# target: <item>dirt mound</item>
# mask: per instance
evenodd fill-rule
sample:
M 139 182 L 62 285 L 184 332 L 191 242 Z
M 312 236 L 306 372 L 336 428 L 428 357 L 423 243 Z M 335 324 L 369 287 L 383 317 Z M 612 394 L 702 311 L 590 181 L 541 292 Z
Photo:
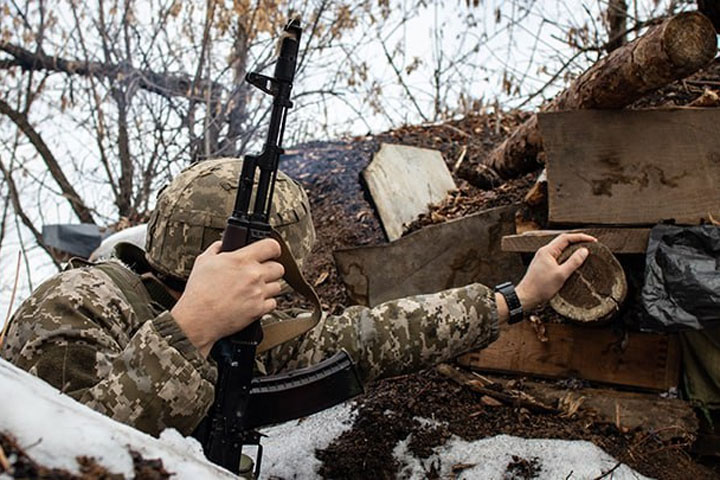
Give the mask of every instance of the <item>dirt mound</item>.
M 621 431 L 613 424 L 601 423 L 588 414 L 575 415 L 569 418 L 556 414 L 539 414 L 507 406 L 489 406 L 480 401 L 480 396 L 448 380 L 431 369 L 417 374 L 389 379 L 376 383 L 359 402 L 357 416 L 353 428 L 342 435 L 326 449 L 317 451 L 316 456 L 324 462 L 320 473 L 326 478 L 363 479 L 370 478 L 391 479 L 396 477 L 401 467 L 392 452 L 396 444 L 410 436 L 409 451 L 418 458 L 427 458 L 452 435 L 471 441 L 502 434 L 512 435 L 526 438 L 543 438 L 590 441 L 620 461 L 647 476 L 664 480 L 708 480 L 718 478 L 715 473 L 693 462 L 685 451 L 688 447 L 687 439 L 679 438 L 664 441 L 654 434 L 638 430 L 626 432 Z M 508 465 L 508 478 L 533 478 L 537 474 L 538 460 L 518 458 Z M 438 465 L 427 471 L 427 478 L 437 478 Z M 419 418 L 434 419 L 432 424 L 420 421 Z

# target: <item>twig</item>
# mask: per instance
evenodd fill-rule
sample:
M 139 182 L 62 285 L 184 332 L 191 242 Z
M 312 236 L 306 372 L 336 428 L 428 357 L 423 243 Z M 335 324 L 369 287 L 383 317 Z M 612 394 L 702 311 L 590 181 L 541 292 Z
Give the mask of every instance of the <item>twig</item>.
M 0 467 L 2 467 L 2 471 L 5 472 L 10 472 L 11 468 L 11 465 L 2 447 L 2 445 L 0 445 Z
M 507 392 L 497 391 L 486 387 L 482 382 L 478 381 L 447 364 L 441 364 L 436 367 L 436 371 L 459 384 L 464 386 L 475 392 L 491 397 L 513 407 L 523 407 L 534 412 L 547 413 L 558 413 L 557 409 L 544 404 L 531 396 L 521 391 L 508 389 Z
M 467 152 L 467 145 L 463 146 L 463 147 L 458 159 L 455 163 L 453 167 L 453 173 L 457 172 L 457 171 L 461 165 L 466 156 Z
M 0 347 L 2 346 L 9 323 L 10 314 L 11 314 L 17 288 L 19 276 L 19 272 L 21 260 L 21 254 L 22 253 L 18 252 L 16 269 L 13 288 L 10 301 L 3 328 L 0 334 Z
M 622 465 L 622 462 L 618 462 L 614 467 L 606 472 L 603 473 L 599 476 L 594 478 L 593 480 L 600 480 L 607 477 L 609 475 Z
M 463 130 L 452 125 L 448 124 L 441 124 L 439 125 L 443 127 L 451 130 L 465 137 L 470 137 L 471 135 Z
M 686 83 L 693 85 L 705 85 L 716 86 L 720 86 L 720 81 L 706 80 L 685 80 Z
M 536 97 L 544 92 L 551 84 L 557 80 L 560 76 L 575 60 L 577 58 L 584 53 L 586 53 L 586 49 L 581 49 L 569 58 L 555 73 L 546 83 L 537 90 L 531 94 L 520 104 L 515 108 L 519 110 L 521 109 L 530 102 Z

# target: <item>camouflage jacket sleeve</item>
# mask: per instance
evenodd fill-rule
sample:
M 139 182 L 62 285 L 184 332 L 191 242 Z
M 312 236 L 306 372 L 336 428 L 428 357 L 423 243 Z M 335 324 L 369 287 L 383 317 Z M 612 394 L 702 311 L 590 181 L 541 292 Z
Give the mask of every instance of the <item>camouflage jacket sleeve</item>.
M 96 268 L 91 267 L 66 271 L 45 282 L 21 306 L 12 319 L 2 352 L 3 357 L 99 412 L 151 434 L 156 435 L 166 427 L 173 427 L 188 435 L 199 422 L 212 402 L 216 372 L 184 335 L 167 310 L 150 320 L 139 319 L 122 293 L 105 273 Z
M 452 358 L 467 351 L 484 347 L 496 339 L 499 333 L 497 310 L 493 291 L 480 284 L 473 284 L 433 294 L 413 296 L 402 299 L 389 301 L 373 308 L 355 306 L 348 308 L 339 315 L 326 315 L 313 330 L 264 354 L 261 361 L 269 374 L 311 365 L 331 356 L 342 348 L 346 349 L 355 361 L 363 381 L 402 374 L 418 370 Z M 283 315 L 277 314 L 281 321 Z

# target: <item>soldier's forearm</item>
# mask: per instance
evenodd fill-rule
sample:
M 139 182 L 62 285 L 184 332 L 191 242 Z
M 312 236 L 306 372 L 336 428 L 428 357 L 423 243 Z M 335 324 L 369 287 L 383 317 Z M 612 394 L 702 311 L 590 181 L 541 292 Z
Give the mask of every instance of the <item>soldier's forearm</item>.
M 497 307 L 498 319 L 499 324 L 507 323 L 509 316 L 509 309 L 506 301 L 503 295 L 495 291 L 495 299 Z

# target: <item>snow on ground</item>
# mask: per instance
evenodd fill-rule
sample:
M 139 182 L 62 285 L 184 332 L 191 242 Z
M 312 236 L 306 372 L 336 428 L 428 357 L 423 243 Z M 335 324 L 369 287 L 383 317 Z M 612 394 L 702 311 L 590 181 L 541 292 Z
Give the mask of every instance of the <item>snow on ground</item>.
M 350 401 L 336 406 L 319 413 L 303 419 L 288 422 L 261 430 L 262 434 L 267 436 L 261 441 L 264 449 L 262 464 L 262 477 L 266 478 L 299 479 L 306 479 L 319 478 L 316 472 L 321 465 L 314 455 L 315 450 L 327 447 L 333 440 L 352 427 L 355 415 L 351 408 L 354 402 Z
M 164 431 L 161 439 L 157 439 L 102 415 L 77 402 L 70 397 L 59 392 L 48 384 L 0 358 L 0 390 L 3 394 L 0 403 L 0 431 L 12 434 L 30 457 L 42 465 L 61 468 L 77 473 L 78 465 L 75 458 L 80 455 L 93 457 L 98 463 L 114 473 L 121 473 L 127 478 L 133 478 L 133 465 L 129 450 L 137 451 L 146 459 L 162 458 L 166 471 L 175 473 L 173 480 L 221 479 L 233 479 L 237 477 L 204 460 L 198 442 L 182 438 L 175 430 Z
M 80 455 L 91 456 L 110 471 L 132 478 L 133 467 L 129 449 L 137 451 L 146 459 L 161 458 L 166 469 L 175 474 L 172 479 L 232 479 L 236 477 L 206 461 L 196 440 L 184 438 L 175 430 L 167 430 L 157 439 L 108 418 L 82 405 L 35 377 L 0 359 L 0 392 L 5 393 L 0 404 L 0 431 L 11 433 L 33 459 L 44 465 L 78 472 L 75 458 Z M 582 479 L 597 478 L 614 467 L 617 462 L 599 448 L 588 442 L 555 440 L 525 439 L 501 435 L 472 442 L 453 437 L 430 458 L 422 460 L 414 457 L 407 449 L 409 438 L 397 445 L 393 452 L 403 467 L 399 479 L 424 479 L 433 463 L 439 469 L 441 478 L 455 478 L 450 469 L 457 464 L 474 464 L 456 478 L 502 480 L 513 455 L 529 460 L 537 459 L 540 470 L 538 479 Z M 348 402 L 309 417 L 264 429 L 262 478 L 289 479 L 316 479 L 320 463 L 315 457 L 315 450 L 324 448 L 352 426 L 355 416 L 352 402 Z M 646 478 L 622 464 L 607 477 L 616 480 L 640 480 Z M 0 480 L 8 476 L 0 474 Z
M 536 459 L 539 470 L 537 480 L 555 480 L 559 479 L 576 480 L 595 479 L 610 471 L 617 465 L 617 461 L 591 442 L 541 439 L 527 439 L 504 435 L 499 435 L 494 437 L 468 442 L 453 436 L 444 446 L 437 449 L 430 458 L 421 460 L 414 457 L 408 451 L 408 439 L 399 443 L 394 450 L 394 456 L 405 465 L 399 477 L 405 479 L 421 479 L 426 477 L 433 464 L 438 469 L 440 478 L 475 479 L 503 479 L 508 466 L 513 460 L 513 455 L 528 461 Z M 605 478 L 615 480 L 644 480 L 649 479 L 625 465 L 621 465 Z M 466 469 L 456 476 L 452 471 L 452 467 L 460 464 L 475 466 Z
M 436 451 L 432 457 L 422 460 L 414 457 L 407 449 L 409 438 L 397 445 L 393 453 L 403 467 L 399 475 L 400 479 L 425 479 L 432 463 L 439 467 L 440 478 L 503 480 L 505 473 L 513 455 L 529 460 L 536 458 L 540 469 L 537 479 L 542 480 L 583 480 L 597 478 L 615 467 L 618 462 L 590 442 L 540 439 L 526 439 L 504 435 L 470 442 L 454 437 Z M 351 427 L 354 419 L 353 403 L 349 402 L 304 419 L 269 428 L 262 431 L 267 436 L 263 441 L 264 448 L 262 477 L 288 479 L 319 479 L 317 472 L 320 463 L 314 456 L 315 450 L 327 446 L 342 433 Z M 645 477 L 625 465 L 621 465 L 605 478 L 615 480 L 649 480 Z M 452 471 L 452 467 L 458 464 L 475 464 L 456 476 Z M 417 419 L 432 426 L 438 424 L 432 419 Z

